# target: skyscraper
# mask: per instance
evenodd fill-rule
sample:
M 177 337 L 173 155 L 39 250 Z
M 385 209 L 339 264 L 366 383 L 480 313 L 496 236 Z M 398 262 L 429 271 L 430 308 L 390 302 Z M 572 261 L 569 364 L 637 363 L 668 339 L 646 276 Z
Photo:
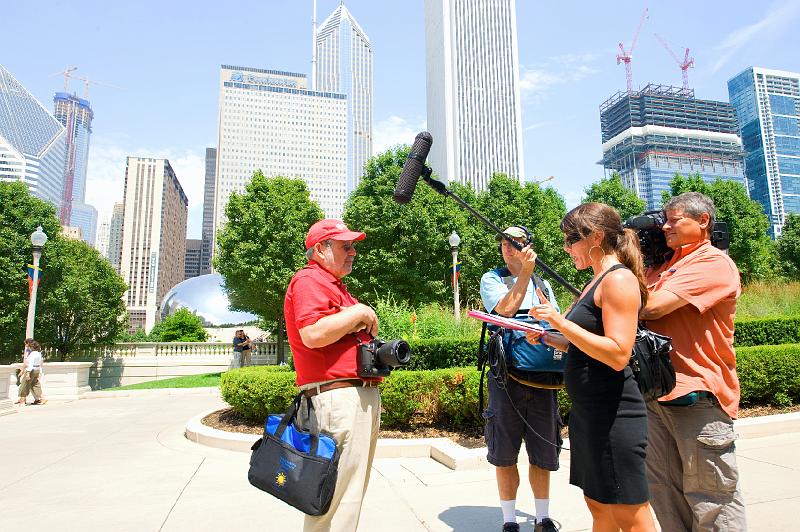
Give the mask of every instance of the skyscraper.
M 112 215 L 109 227 L 108 248 L 107 257 L 115 270 L 120 271 L 120 264 L 122 244 L 122 239 L 124 215 L 124 203 L 115 203 L 113 208 Z
M 99 224 L 95 241 L 95 247 L 102 257 L 108 258 L 110 223 L 110 219 L 105 219 Z
M 94 247 L 97 224 L 97 220 L 98 214 L 96 209 L 91 205 L 76 202 L 72 204 L 70 218 L 70 225 L 81 228 L 82 239 L 90 245 Z
M 193 277 L 201 275 L 200 269 L 201 265 L 202 240 L 196 239 L 186 239 L 185 244 L 186 248 L 184 266 L 184 280 Z
M 163 297 L 171 288 L 183 280 L 186 243 L 186 230 L 188 210 L 188 200 L 168 160 L 151 158 L 128 157 L 125 176 L 124 219 L 120 268 L 120 274 L 128 285 L 128 289 L 124 297 L 130 320 L 129 330 L 143 329 L 149 333 L 155 323 L 158 308 Z
M 519 67 L 515 0 L 425 0 L 427 105 L 427 126 L 433 137 L 433 144 L 428 160 L 434 172 L 443 180 L 470 183 L 478 190 L 484 190 L 493 173 L 500 172 L 523 181 L 524 172 L 519 83 Z
M 66 161 L 64 171 L 64 187 L 60 213 L 61 224 L 80 227 L 84 240 L 93 246 L 97 222 L 97 211 L 93 206 L 85 204 L 86 180 L 93 111 L 88 100 L 63 92 L 57 92 L 54 97 L 54 116 L 66 129 Z
M 200 266 L 200 275 L 211 273 L 211 260 L 213 255 L 214 227 L 215 184 L 216 178 L 217 148 L 206 148 L 205 163 L 205 173 L 203 215 L 201 237 L 202 243 L 201 247 Z
M 59 210 L 62 202 L 66 154 L 65 143 L 65 129 L 35 97 L 0 64 L 0 180 L 5 181 L 21 180 L 26 184 L 33 195 L 52 204 Z
M 600 105 L 603 158 L 600 162 L 606 170 L 618 171 L 624 185 L 646 201 L 648 210 L 660 208 L 663 194 L 676 174 L 698 174 L 707 182 L 720 178 L 735 181 L 745 186 L 743 155 L 734 109 L 726 102 L 694 99 L 694 90 L 649 84 L 638 92 L 619 92 Z
M 316 201 L 328 217 L 341 218 L 346 195 L 347 157 L 347 98 L 342 94 L 307 90 L 305 75 L 280 71 L 222 65 L 220 72 L 220 94 L 217 162 L 214 215 L 214 239 L 225 222 L 224 210 L 232 191 L 240 192 L 251 179 L 254 171 L 260 169 L 266 177 L 282 176 L 302 179 L 307 183 L 312 201 Z
M 320 92 L 340 93 L 347 95 L 347 191 L 348 195 L 358 184 L 367 160 L 371 155 L 373 135 L 372 130 L 372 48 L 369 38 L 346 7 L 341 3 L 322 24 L 316 33 L 315 42 L 317 55 L 316 70 L 316 86 L 311 88 Z
M 745 167 L 751 198 L 761 203 L 771 222 L 770 231 L 773 237 L 780 236 L 787 213 L 800 213 L 800 73 L 750 67 L 728 81 L 729 100 L 736 110 L 745 154 Z

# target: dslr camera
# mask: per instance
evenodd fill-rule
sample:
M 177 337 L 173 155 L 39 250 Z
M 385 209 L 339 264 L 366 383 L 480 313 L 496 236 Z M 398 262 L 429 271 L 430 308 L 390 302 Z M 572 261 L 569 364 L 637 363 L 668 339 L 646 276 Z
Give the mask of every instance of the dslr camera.
M 358 348 L 357 361 L 358 366 L 357 371 L 359 377 L 367 378 L 374 377 L 385 377 L 389 375 L 392 369 L 407 365 L 410 360 L 410 346 L 405 340 L 384 341 L 376 337 L 368 342 L 359 344 Z
M 625 221 L 624 227 L 632 229 L 637 232 L 642 253 L 645 267 L 657 266 L 669 260 L 674 252 L 667 246 L 666 239 L 662 229 L 666 221 L 665 214 L 662 210 L 645 211 L 642 215 L 632 217 Z M 721 221 L 715 221 L 711 237 L 711 244 L 722 250 L 728 250 L 730 239 L 726 223 Z

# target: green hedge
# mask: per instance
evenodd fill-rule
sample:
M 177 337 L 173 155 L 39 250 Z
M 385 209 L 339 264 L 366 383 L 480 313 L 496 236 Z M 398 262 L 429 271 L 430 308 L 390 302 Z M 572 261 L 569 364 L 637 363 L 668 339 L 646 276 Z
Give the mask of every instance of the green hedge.
M 382 423 L 388 427 L 408 426 L 423 423 L 445 423 L 457 427 L 479 427 L 484 422 L 478 412 L 478 390 L 480 375 L 475 367 L 464 367 L 433 370 L 411 371 L 394 371 L 381 385 L 382 408 Z M 744 347 L 737 349 L 737 366 L 741 387 L 741 402 L 743 406 L 760 405 L 786 406 L 800 402 L 800 343 L 791 345 Z M 296 374 L 287 367 L 260 366 L 235 369 L 222 374 L 220 386 L 223 398 L 240 414 L 253 420 L 264 420 L 269 413 L 284 412 L 297 392 L 294 382 Z M 571 403 L 563 389 L 559 394 L 559 403 L 562 416 L 568 412 Z
M 746 405 L 765 405 L 788 406 L 800 402 L 800 344 L 789 344 L 786 345 L 742 347 L 736 349 L 737 357 L 737 372 L 739 377 L 741 389 L 741 404 Z
M 410 341 L 412 358 L 410 364 L 404 369 L 413 370 L 429 370 L 456 367 L 468 367 L 477 363 L 477 353 L 479 337 L 463 339 L 443 338 L 419 339 Z M 737 320 L 735 324 L 735 332 L 734 343 L 737 348 L 753 346 L 793 344 L 800 343 L 800 318 L 774 318 L 770 319 Z
M 404 370 L 428 370 L 475 366 L 477 362 L 477 353 L 479 342 L 479 338 L 458 339 L 454 338 L 433 338 L 429 339 L 418 339 L 409 341 L 411 352 L 411 360 Z
M 800 318 L 776 318 L 768 319 L 736 320 L 735 327 L 734 344 L 738 347 L 768 345 L 793 344 L 800 343 Z

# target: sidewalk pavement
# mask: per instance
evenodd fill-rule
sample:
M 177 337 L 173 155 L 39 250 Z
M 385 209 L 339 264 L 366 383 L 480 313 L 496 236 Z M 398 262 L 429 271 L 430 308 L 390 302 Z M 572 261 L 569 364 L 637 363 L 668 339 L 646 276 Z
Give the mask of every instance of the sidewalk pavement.
M 190 531 L 232 530 L 285 531 L 302 529 L 302 514 L 249 485 L 246 478 L 249 454 L 202 446 L 183 437 L 187 421 L 202 411 L 226 406 L 219 398 L 208 395 L 144 395 L 66 402 L 20 408 L 18 414 L 0 417 L 0 530 L 67 531 Z M 499 531 L 501 518 L 492 466 L 472 470 L 454 471 L 429 458 L 376 459 L 358 531 Z M 738 457 L 751 532 L 797 529 L 794 512 L 800 507 L 800 432 L 788 432 L 739 440 Z M 563 524 L 563 531 L 591 530 L 591 520 L 580 491 L 568 484 L 569 455 L 563 452 L 561 469 L 551 479 L 551 515 Z M 522 485 L 518 498 L 518 515 L 523 532 L 533 531 L 534 504 L 529 486 Z

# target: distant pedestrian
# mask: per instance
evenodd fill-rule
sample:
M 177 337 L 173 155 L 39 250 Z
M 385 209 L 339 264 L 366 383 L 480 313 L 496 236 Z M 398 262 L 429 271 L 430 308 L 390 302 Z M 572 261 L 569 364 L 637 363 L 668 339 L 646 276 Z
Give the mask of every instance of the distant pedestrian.
M 39 379 L 41 374 L 42 360 L 41 346 L 37 341 L 30 339 L 27 346 L 30 350 L 25 359 L 20 377 L 19 397 L 16 404 L 25 404 L 28 394 L 32 393 L 34 397 L 33 405 L 45 404 L 47 400 L 43 398 L 41 385 Z
M 247 365 L 250 365 L 252 349 L 252 342 L 248 336 L 245 333 L 243 329 L 237 330 L 233 339 L 233 351 L 238 354 L 239 363 L 239 367 L 243 367 Z
M 27 357 L 31 350 L 30 348 L 30 344 L 33 340 L 33 338 L 26 338 L 24 341 L 24 346 L 23 357 L 22 361 L 23 365 L 17 372 L 16 377 L 16 385 L 19 387 L 21 383 L 21 378 L 24 368 L 24 366 L 27 360 Z

